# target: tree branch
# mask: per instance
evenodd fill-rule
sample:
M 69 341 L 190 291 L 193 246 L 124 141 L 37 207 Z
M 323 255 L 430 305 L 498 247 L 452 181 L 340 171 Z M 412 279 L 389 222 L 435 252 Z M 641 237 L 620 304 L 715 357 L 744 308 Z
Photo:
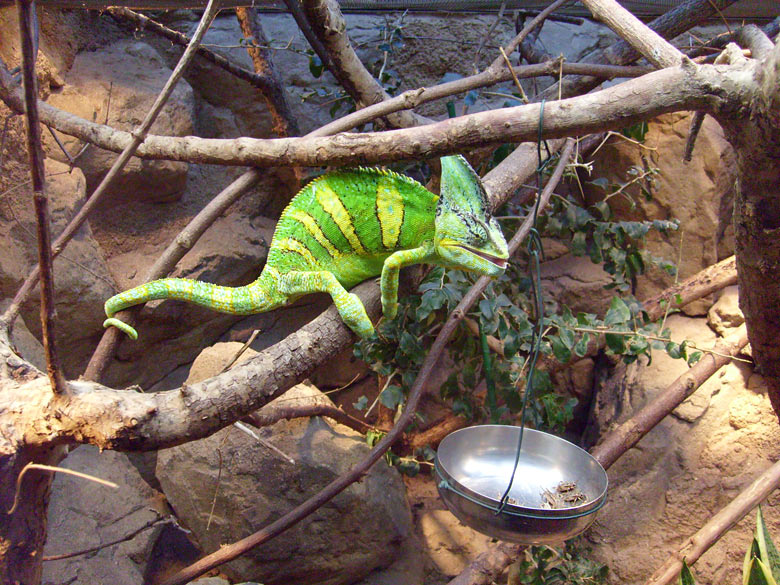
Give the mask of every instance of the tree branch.
M 346 25 L 339 6 L 336 0 L 301 0 L 300 4 L 313 33 L 322 45 L 328 56 L 327 66 L 339 83 L 356 102 L 358 109 L 385 100 L 390 97 L 363 65 L 353 48 L 346 31 Z M 410 112 L 403 112 L 388 116 L 388 120 L 394 127 L 408 127 L 426 123 L 428 120 Z
M 388 131 L 320 137 L 265 139 L 244 138 L 226 139 L 148 136 L 135 154 L 141 158 L 175 160 L 212 164 L 257 166 L 300 165 L 306 166 L 372 164 L 378 162 L 433 157 L 473 147 L 536 140 L 540 105 L 531 104 L 472 114 L 424 126 Z M 685 110 L 697 110 L 734 115 L 727 107 L 740 103 L 745 96 L 738 92 L 749 90 L 741 81 L 745 74 L 743 68 L 728 68 L 690 65 L 686 67 L 664 69 L 595 93 L 550 103 L 545 106 L 544 139 L 620 128 L 669 112 Z M 133 140 L 130 134 L 84 120 L 40 103 L 42 121 L 63 132 L 91 142 L 106 150 L 122 150 Z M 1 96 L 15 109 L 21 108 L 13 93 Z M 0 70 L 0 85 L 6 87 L 10 76 Z
M 48 199 L 45 193 L 45 169 L 38 112 L 38 91 L 35 64 L 37 56 L 37 43 L 35 37 L 37 33 L 36 10 L 34 0 L 18 0 L 17 4 L 20 29 L 20 41 L 22 52 L 22 74 L 26 115 L 27 147 L 33 193 L 33 200 L 36 219 L 38 258 L 41 269 L 41 301 L 40 312 L 43 342 L 49 379 L 54 393 L 62 395 L 66 392 L 66 385 L 57 351 L 55 339 L 55 314 L 53 272 L 53 261 L 51 251 L 50 221 L 48 207 Z M 5 320 L 9 326 L 12 320 Z
M 141 31 L 146 30 L 163 37 L 176 44 L 187 47 L 191 40 L 184 34 L 169 28 L 144 15 L 124 7 L 108 7 L 107 12 L 117 20 L 122 20 L 136 24 Z M 199 56 L 230 73 L 236 77 L 245 81 L 262 91 L 272 85 L 272 81 L 267 75 L 255 73 L 237 65 L 221 55 L 204 47 L 198 47 L 196 52 Z
M 646 581 L 644 585 L 666 585 L 675 581 L 678 577 L 684 560 L 689 566 L 693 564 L 717 541 L 760 503 L 771 495 L 780 485 L 780 461 L 775 463 L 759 476 L 733 500 L 716 514 L 699 530 L 695 534 L 684 541 L 679 551 L 675 554 Z
M 261 93 L 274 122 L 274 130 L 277 136 L 295 136 L 299 134 L 298 125 L 289 107 L 280 78 L 271 61 L 267 50 L 261 47 L 267 42 L 259 21 L 257 9 L 253 7 L 247 8 L 236 8 L 235 12 L 244 37 L 249 39 L 254 43 L 246 48 L 252 60 L 255 72 L 268 80 L 268 84 L 261 88 Z
M 633 47 L 649 61 L 660 68 L 679 66 L 686 57 L 668 42 L 624 8 L 614 0 L 582 0 L 583 4 L 589 9 L 596 18 L 606 24 Z

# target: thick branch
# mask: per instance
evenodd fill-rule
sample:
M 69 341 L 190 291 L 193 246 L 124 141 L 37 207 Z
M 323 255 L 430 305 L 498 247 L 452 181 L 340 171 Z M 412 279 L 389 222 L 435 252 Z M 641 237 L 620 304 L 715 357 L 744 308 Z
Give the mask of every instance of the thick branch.
M 596 18 L 606 24 L 640 53 L 649 61 L 660 68 L 679 66 L 684 57 L 679 51 L 614 0 L 582 0 L 583 4 L 591 11 Z
M 263 48 L 267 41 L 260 24 L 257 9 L 253 8 L 236 8 L 236 14 L 244 37 L 252 41 L 253 45 L 247 48 L 256 73 L 268 79 L 269 83 L 261 89 L 262 96 L 274 122 L 274 130 L 277 136 L 294 136 L 299 134 L 297 123 L 288 105 L 280 78 L 269 56 L 268 50 Z
M 536 140 L 540 104 L 529 105 L 472 114 L 424 126 L 378 133 L 343 134 L 332 137 L 261 139 L 246 138 L 226 139 L 181 138 L 149 136 L 135 153 L 142 158 L 177 160 L 212 164 L 257 166 L 300 165 L 312 166 L 369 164 L 385 161 L 433 157 L 472 147 Z M 665 69 L 592 94 L 549 103 L 545 107 L 543 138 L 547 139 L 611 129 L 618 130 L 634 123 L 674 111 L 697 110 L 716 112 L 728 110 L 731 115 L 750 89 L 742 82 L 745 74 L 741 69 L 691 65 L 687 67 Z M 42 121 L 58 130 L 110 150 L 121 150 L 133 140 L 130 134 L 89 122 L 40 103 Z M 2 96 L 15 111 L 21 108 L 16 91 Z M 0 70 L 0 85 L 7 89 L 11 76 Z
M 353 48 L 346 31 L 346 25 L 339 6 L 335 0 L 301 0 L 301 6 L 313 33 L 321 43 L 328 55 L 327 66 L 339 83 L 356 102 L 359 108 L 384 101 L 390 97 L 378 82 L 363 65 Z M 428 121 L 412 113 L 404 112 L 389 116 L 388 120 L 394 127 L 408 127 L 417 125 Z

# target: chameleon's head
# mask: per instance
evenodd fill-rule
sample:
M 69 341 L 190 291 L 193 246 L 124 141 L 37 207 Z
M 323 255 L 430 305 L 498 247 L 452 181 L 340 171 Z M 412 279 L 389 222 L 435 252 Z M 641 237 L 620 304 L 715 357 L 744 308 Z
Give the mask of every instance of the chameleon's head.
M 441 190 L 435 218 L 435 245 L 437 254 L 450 266 L 464 269 L 488 276 L 498 276 L 505 270 L 508 258 L 508 247 L 497 221 L 490 214 L 487 196 L 479 176 L 462 156 L 449 156 L 441 159 Z

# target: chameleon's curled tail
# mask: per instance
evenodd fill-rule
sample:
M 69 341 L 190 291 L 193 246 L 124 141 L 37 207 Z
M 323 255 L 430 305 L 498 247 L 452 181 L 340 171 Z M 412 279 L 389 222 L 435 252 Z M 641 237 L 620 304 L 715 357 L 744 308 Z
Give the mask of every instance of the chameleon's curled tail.
M 104 327 L 114 326 L 135 340 L 138 336 L 137 331 L 130 325 L 113 317 L 116 313 L 132 306 L 154 300 L 163 299 L 171 299 L 188 301 L 224 313 L 242 315 L 263 312 L 274 308 L 277 304 L 271 302 L 270 297 L 263 289 L 259 279 L 249 285 L 241 287 L 226 287 L 189 279 L 169 278 L 154 281 L 123 292 L 108 299 L 105 304 L 105 312 L 108 318 L 104 322 Z

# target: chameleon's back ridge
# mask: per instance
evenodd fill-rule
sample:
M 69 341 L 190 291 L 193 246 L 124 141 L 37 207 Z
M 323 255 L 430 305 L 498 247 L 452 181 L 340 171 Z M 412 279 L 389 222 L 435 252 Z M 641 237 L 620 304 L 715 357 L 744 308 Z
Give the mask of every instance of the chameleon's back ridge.
M 243 287 L 227 287 L 188 279 L 168 278 L 141 285 L 110 298 L 105 304 L 106 326 L 116 326 L 135 340 L 138 334 L 131 326 L 114 317 L 115 313 L 135 305 L 156 299 L 173 299 L 191 302 L 225 313 L 244 315 L 270 311 L 309 293 L 324 292 L 330 293 L 343 320 L 358 335 L 366 337 L 373 333 L 373 327 L 360 300 L 345 290 L 364 280 L 381 275 L 382 304 L 386 317 L 393 318 L 397 310 L 398 273 L 401 267 L 424 262 L 465 269 L 494 276 L 504 271 L 507 258 L 506 243 L 500 229 L 487 208 L 487 198 L 478 176 L 461 156 L 442 158 L 442 194 L 437 196 L 409 177 L 384 169 L 364 168 L 336 171 L 314 179 L 295 196 L 280 217 L 271 243 L 265 267 L 256 281 Z

